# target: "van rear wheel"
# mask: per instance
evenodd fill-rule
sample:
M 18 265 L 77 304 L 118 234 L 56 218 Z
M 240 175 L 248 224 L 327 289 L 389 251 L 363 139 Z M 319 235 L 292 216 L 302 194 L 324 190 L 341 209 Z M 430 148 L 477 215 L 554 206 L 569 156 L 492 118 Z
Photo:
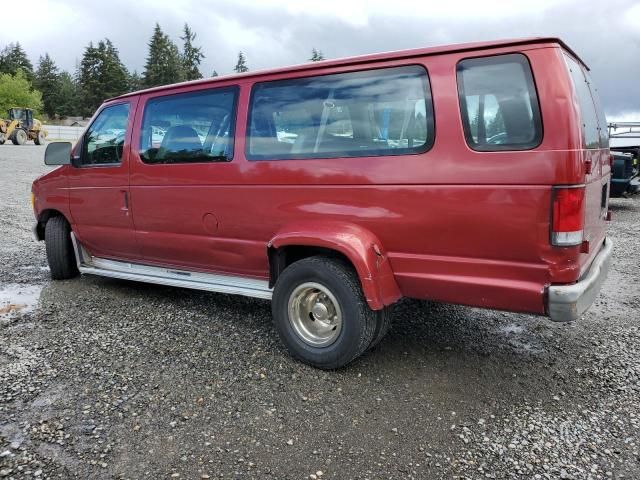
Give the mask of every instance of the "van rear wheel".
M 315 256 L 295 262 L 285 269 L 279 277 L 274 289 L 272 308 L 275 327 L 282 341 L 292 356 L 312 366 L 323 369 L 336 369 L 348 364 L 363 353 L 372 343 L 375 338 L 379 313 L 370 309 L 364 297 L 357 274 L 349 264 L 341 260 L 322 256 Z
M 46 224 L 45 231 L 45 243 L 47 259 L 50 269 L 51 278 L 55 280 L 63 280 L 75 277 L 79 274 L 70 234 L 71 230 L 70 225 L 63 216 L 56 216 L 49 219 Z

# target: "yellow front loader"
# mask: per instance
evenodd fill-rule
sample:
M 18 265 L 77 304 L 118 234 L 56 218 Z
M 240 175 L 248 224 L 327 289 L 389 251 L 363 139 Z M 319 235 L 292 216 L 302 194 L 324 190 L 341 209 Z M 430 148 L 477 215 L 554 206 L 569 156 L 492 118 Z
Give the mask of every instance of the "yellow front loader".
M 11 108 L 9 111 L 9 120 L 4 120 L 0 119 L 0 145 L 5 143 L 7 140 L 11 140 L 15 145 L 22 145 L 32 139 L 36 145 L 42 145 L 46 142 L 47 131 L 43 128 L 42 123 L 38 120 L 33 118 L 33 110 L 26 108 Z

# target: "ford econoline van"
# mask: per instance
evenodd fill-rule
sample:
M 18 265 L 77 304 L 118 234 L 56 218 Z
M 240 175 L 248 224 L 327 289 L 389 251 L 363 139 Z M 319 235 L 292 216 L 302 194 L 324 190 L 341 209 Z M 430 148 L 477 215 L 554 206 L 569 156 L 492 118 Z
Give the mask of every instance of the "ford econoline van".
M 347 364 L 380 341 L 389 329 L 389 306 L 406 297 L 549 316 L 554 321 L 575 321 L 593 302 L 610 266 L 612 243 L 606 236 L 611 163 L 606 121 L 586 64 L 565 44 L 556 38 L 534 38 L 400 51 L 215 78 L 148 89 L 105 101 L 73 149 L 69 143 L 49 143 L 44 163 L 61 166 L 33 182 L 34 237 L 45 242 L 52 279 L 68 279 L 80 273 L 270 299 L 276 331 L 293 356 L 318 368 L 333 369 Z

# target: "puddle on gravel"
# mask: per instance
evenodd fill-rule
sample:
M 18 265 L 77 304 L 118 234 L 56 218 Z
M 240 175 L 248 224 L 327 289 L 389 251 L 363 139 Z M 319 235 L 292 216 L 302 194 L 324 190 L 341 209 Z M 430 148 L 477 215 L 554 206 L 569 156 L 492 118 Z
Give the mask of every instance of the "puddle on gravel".
M 508 323 L 497 328 L 498 333 L 504 335 L 506 343 L 510 345 L 515 351 L 534 354 L 540 353 L 544 350 L 539 344 L 539 342 L 535 335 L 529 330 L 523 326 L 515 323 Z
M 506 334 L 519 334 L 523 333 L 525 329 L 521 326 L 513 323 L 505 325 L 504 325 L 499 328 L 499 332 Z
M 21 270 L 29 270 L 48 271 L 46 272 L 50 271 L 50 268 L 48 266 L 23 266 L 18 268 Z
M 19 314 L 32 312 L 36 309 L 41 293 L 43 285 L 15 284 L 0 284 L 0 318 L 7 318 Z

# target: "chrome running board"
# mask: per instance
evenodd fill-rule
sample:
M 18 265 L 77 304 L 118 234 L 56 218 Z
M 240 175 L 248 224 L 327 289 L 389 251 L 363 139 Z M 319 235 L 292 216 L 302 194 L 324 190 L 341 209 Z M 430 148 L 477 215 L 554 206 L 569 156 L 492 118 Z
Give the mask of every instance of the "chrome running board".
M 135 281 L 214 292 L 240 295 L 257 298 L 272 299 L 272 289 L 269 288 L 268 281 L 238 276 L 205 273 L 173 268 L 153 266 L 105 259 L 92 256 L 86 250 L 77 240 L 72 231 L 71 238 L 79 271 L 82 273 Z

